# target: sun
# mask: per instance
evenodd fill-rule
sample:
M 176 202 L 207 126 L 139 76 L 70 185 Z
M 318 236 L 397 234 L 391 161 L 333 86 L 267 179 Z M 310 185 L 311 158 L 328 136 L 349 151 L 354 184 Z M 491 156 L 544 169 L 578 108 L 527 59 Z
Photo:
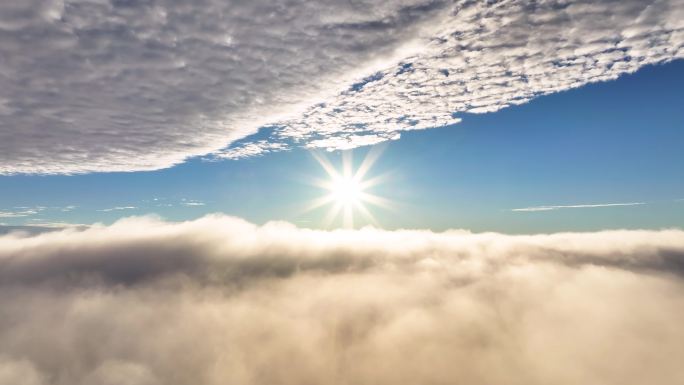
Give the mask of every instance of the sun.
M 335 201 L 339 204 L 346 205 L 357 205 L 362 196 L 363 189 L 361 183 L 354 178 L 344 177 L 339 177 L 331 181 L 330 188 L 330 192 Z
M 314 184 L 327 191 L 325 195 L 311 202 L 304 211 L 309 211 L 326 205 L 330 206 L 325 216 L 323 225 L 327 227 L 340 216 L 344 228 L 353 228 L 355 214 L 360 214 L 369 223 L 377 226 L 378 222 L 372 214 L 367 206 L 372 205 L 391 209 L 391 201 L 373 194 L 367 190 L 385 180 L 385 175 L 367 178 L 368 173 L 382 151 L 379 146 L 370 150 L 357 169 L 353 168 L 353 157 L 351 151 L 342 152 L 342 169 L 335 168 L 325 155 L 319 152 L 312 152 L 313 156 L 325 171 L 328 178 L 324 180 L 314 180 Z

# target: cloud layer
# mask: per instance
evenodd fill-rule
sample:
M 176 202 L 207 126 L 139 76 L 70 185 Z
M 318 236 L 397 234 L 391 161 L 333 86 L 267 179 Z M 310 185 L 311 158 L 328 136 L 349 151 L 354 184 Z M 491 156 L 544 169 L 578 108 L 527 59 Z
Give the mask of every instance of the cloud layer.
M 402 130 L 427 128 L 457 122 L 452 113 L 493 111 L 541 95 L 616 77 L 645 65 L 682 57 L 684 6 L 677 0 L 577 1 L 554 1 L 531 4 L 525 1 L 474 2 L 429 0 L 355 1 L 319 0 L 194 1 L 190 3 L 171 0 L 32 0 L 0 3 L 0 151 L 0 173 L 59 173 L 148 170 L 168 167 L 189 157 L 211 153 L 221 157 L 251 156 L 298 146 L 348 148 L 397 138 Z M 270 138 L 244 142 L 227 152 L 220 149 L 266 125 L 276 128 Z
M 111 225 L 34 234 L 11 234 L 0 237 L 0 384 L 101 384 L 105 385 L 188 384 L 501 384 L 680 384 L 684 378 L 679 366 L 684 356 L 684 279 L 684 233 L 680 230 L 646 231 L 615 231 L 524 236 L 512 236 L 490 233 L 362 230 L 328 232 L 300 229 L 283 222 L 256 226 L 234 217 L 210 216 L 192 222 L 169 223 L 150 218 L 130 218 Z

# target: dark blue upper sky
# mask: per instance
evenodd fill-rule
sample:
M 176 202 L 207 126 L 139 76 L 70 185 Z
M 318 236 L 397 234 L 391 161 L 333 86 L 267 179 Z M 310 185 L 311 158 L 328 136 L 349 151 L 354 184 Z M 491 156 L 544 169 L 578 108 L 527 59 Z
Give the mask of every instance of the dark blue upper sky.
M 462 123 L 449 127 L 404 133 L 400 140 L 380 145 L 384 151 L 368 175 L 387 175 L 385 182 L 372 188 L 373 193 L 395 202 L 392 209 L 368 207 L 383 228 L 412 227 L 439 229 L 451 228 L 518 233 L 600 229 L 684 227 L 684 60 L 662 65 L 650 66 L 614 81 L 594 84 L 536 99 L 530 103 L 483 115 L 464 114 Z M 321 227 L 326 207 L 304 213 L 302 207 L 325 192 L 308 182 L 326 175 L 307 149 L 299 149 L 249 159 L 213 162 L 196 159 L 170 169 L 152 172 L 104 173 L 69 176 L 0 176 L 0 222 L 11 225 L 57 222 L 83 223 L 110 222 L 124 216 L 154 213 L 171 220 L 189 219 L 218 211 L 259 223 L 271 220 L 286 220 L 305 227 Z M 510 211 L 529 207 L 610 204 L 615 203 L 644 203 L 640 205 L 550 209 L 539 211 Z M 360 161 L 369 148 L 354 149 L 354 160 Z M 341 153 L 327 153 L 333 163 L 340 161 Z

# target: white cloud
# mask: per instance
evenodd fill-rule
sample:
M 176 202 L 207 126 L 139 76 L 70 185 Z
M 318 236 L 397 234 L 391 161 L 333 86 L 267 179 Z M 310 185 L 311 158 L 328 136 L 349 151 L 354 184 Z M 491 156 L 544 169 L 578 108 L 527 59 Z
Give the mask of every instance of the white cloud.
M 319 384 L 415 384 L 464 382 L 470 384 L 674 384 L 682 383 L 684 295 L 684 230 L 618 231 L 518 236 L 453 230 L 441 233 L 412 230 L 387 231 L 371 229 L 328 232 L 300 229 L 284 222 L 256 226 L 236 218 L 210 216 L 191 222 L 169 223 L 149 218 L 126 219 L 109 226 L 65 229 L 36 235 L 16 234 L 0 236 L 0 383 L 65 384 Z
M 330 149 L 345 149 L 377 142 L 349 141 L 348 137 L 393 139 L 400 131 L 428 128 L 458 123 L 460 119 L 454 113 L 484 113 L 527 102 L 534 97 L 578 87 L 592 82 L 612 80 L 623 74 L 633 72 L 645 65 L 684 57 L 684 4 L 676 1 L 619 1 L 587 2 L 577 1 L 534 3 L 523 1 L 466 2 L 455 5 L 449 17 L 439 19 L 423 50 L 406 57 L 398 64 L 385 68 L 358 85 L 307 110 L 303 115 L 281 123 L 285 126 L 275 130 L 274 139 Z
M 574 208 L 597 208 L 610 207 L 629 206 L 633 206 L 644 205 L 647 203 L 641 202 L 631 202 L 627 203 L 616 203 L 594 204 L 561 205 L 538 206 L 511 209 L 511 211 L 518 212 L 528 212 L 545 211 L 549 211 L 561 209 Z
M 181 205 L 190 207 L 195 206 L 205 206 L 205 203 L 197 200 L 181 199 Z
M 260 126 L 289 117 L 368 71 L 393 59 L 426 26 L 447 7 L 445 2 L 430 0 L 395 0 L 383 2 L 323 0 L 315 2 L 282 0 L 232 1 L 205 0 L 182 2 L 172 0 L 134 1 L 109 0 L 35 0 L 0 3 L 0 56 L 7 59 L 0 66 L 0 173 L 68 173 L 94 171 L 123 171 L 157 169 L 178 163 L 190 156 L 206 154 L 254 132 Z
M 287 146 L 283 143 L 274 143 L 267 140 L 260 140 L 258 141 L 245 143 L 233 148 L 226 149 L 221 152 L 221 157 L 229 159 L 239 159 L 260 156 L 276 151 L 287 150 Z
M 16 218 L 27 217 L 35 215 L 39 213 L 45 209 L 44 207 L 16 207 L 11 210 L 6 210 L 0 211 L 0 218 Z
M 475 2 L 452 2 L 436 0 L 348 1 L 259 0 L 242 2 L 210 0 L 179 2 L 172 0 L 131 1 L 117 0 L 32 0 L 0 3 L 0 56 L 7 59 L 0 63 L 0 173 L 63 173 L 146 170 L 168 167 L 190 157 L 219 151 L 216 156 L 236 158 L 289 148 L 293 145 L 333 148 L 346 148 L 398 137 L 401 130 L 427 128 L 456 122 L 453 112 L 485 112 L 528 101 L 532 97 L 576 87 L 589 82 L 608 80 L 646 65 L 682 57 L 684 6 L 677 0 L 556 1 L 531 4 L 527 1 Z M 223 153 L 218 150 L 268 124 L 278 127 L 270 138 L 250 141 Z
M 399 133 L 395 133 L 390 136 L 386 136 L 374 134 L 354 135 L 343 134 L 323 139 L 318 139 L 312 140 L 307 143 L 307 147 L 314 148 L 325 148 L 329 150 L 347 150 L 362 146 L 372 145 L 391 140 L 397 140 L 401 137 Z
M 63 221 L 52 221 L 41 219 L 30 219 L 27 223 L 22 226 L 17 226 L 18 230 L 29 226 L 37 229 L 38 231 L 43 230 L 55 229 L 73 227 L 79 227 L 84 228 L 88 225 L 83 224 L 67 222 Z
M 137 209 L 137 207 L 133 206 L 119 206 L 110 208 L 102 209 L 96 211 L 105 212 L 119 211 L 126 210 L 130 210 Z
M 0 211 L 0 218 L 6 218 L 25 217 L 31 215 L 33 215 L 37 212 L 33 211 L 29 211 L 25 210 L 26 211 Z

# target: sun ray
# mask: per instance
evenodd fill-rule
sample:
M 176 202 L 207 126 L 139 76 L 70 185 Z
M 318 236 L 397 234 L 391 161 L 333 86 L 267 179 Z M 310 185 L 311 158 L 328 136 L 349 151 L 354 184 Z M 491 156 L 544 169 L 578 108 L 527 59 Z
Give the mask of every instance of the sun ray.
M 324 155 L 316 151 L 313 151 L 312 154 L 319 164 L 326 172 L 331 178 L 337 177 L 339 174 L 337 170 L 335 168 Z
M 331 187 L 331 179 L 324 180 L 324 179 L 317 178 L 313 178 L 307 183 L 324 189 L 330 189 Z
M 389 175 L 390 174 L 382 174 L 366 180 L 362 180 L 359 182 L 360 184 L 361 189 L 364 190 L 380 184 L 384 182 L 388 179 Z
M 353 178 L 353 160 L 351 151 L 347 151 L 349 152 L 343 152 L 342 156 L 343 162 L 343 164 L 342 177 L 345 178 L 349 179 Z
M 386 146 L 384 145 L 379 145 L 374 147 L 369 150 L 361 164 L 357 170 L 355 176 L 359 181 L 363 179 L 383 152 Z
M 354 223 L 353 218 L 353 206 L 350 204 L 348 204 L 343 206 L 343 224 L 345 228 L 353 228 Z
M 332 205 L 327 212 L 325 218 L 324 216 L 323 224 L 325 227 L 329 227 L 341 211 L 342 207 L 343 206 L 336 202 L 332 204 Z
M 394 209 L 394 205 L 392 201 L 385 198 L 380 197 L 376 195 L 364 192 L 363 194 L 362 192 L 362 197 L 363 201 L 373 204 L 377 206 L 382 207 L 388 209 Z
M 335 199 L 330 195 L 326 195 L 321 197 L 317 198 L 312 201 L 303 209 L 303 213 L 309 212 L 332 202 Z
M 355 207 L 364 217 L 368 222 L 375 226 L 379 225 L 376 219 L 375 218 L 366 206 L 359 202 L 356 203 Z

